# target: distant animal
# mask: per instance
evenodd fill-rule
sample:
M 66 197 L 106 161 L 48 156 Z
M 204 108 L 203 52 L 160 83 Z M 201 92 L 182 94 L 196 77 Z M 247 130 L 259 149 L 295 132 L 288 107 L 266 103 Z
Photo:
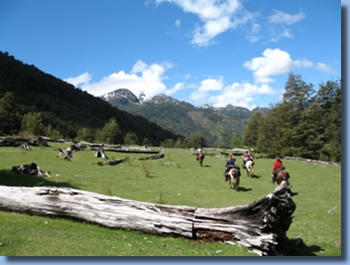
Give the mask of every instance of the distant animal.
M 248 177 L 252 177 L 253 171 L 254 170 L 253 165 L 254 162 L 252 160 L 248 160 L 245 165 L 246 170 L 247 174 Z
M 196 159 L 198 160 L 201 167 L 203 166 L 204 154 L 203 155 L 202 153 L 198 155 Z
M 236 190 L 237 192 L 240 182 L 240 176 L 239 172 L 237 168 L 231 168 L 228 172 L 226 176 L 226 181 L 228 178 L 230 185 L 231 188 Z
M 272 177 L 272 183 L 273 185 L 276 181 L 278 185 L 283 181 L 287 181 L 287 183 L 290 177 L 289 173 L 287 171 L 283 170 L 279 170 L 276 174 L 276 176 L 274 177 Z

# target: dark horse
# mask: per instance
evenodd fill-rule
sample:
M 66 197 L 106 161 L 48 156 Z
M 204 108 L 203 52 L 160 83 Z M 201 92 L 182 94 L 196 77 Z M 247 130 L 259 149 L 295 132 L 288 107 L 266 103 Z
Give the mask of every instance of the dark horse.
M 199 161 L 201 168 L 203 166 L 204 154 L 200 153 L 202 154 L 200 154 L 197 156 L 197 160 Z
M 285 170 L 280 170 L 276 173 L 275 177 L 272 177 L 272 183 L 273 185 L 276 181 L 278 185 L 283 181 L 287 181 L 287 183 L 290 177 L 289 173 Z

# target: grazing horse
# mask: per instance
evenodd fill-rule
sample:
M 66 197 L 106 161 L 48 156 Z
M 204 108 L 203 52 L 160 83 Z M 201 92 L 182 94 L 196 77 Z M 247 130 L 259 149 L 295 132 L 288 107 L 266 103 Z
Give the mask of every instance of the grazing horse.
M 273 185 L 276 181 L 278 185 L 283 181 L 287 181 L 287 183 L 290 177 L 289 173 L 287 171 L 283 170 L 279 170 L 276 174 L 276 176 L 274 177 L 272 177 L 272 183 Z
M 237 168 L 234 168 L 230 169 L 226 176 L 226 180 L 229 180 L 231 188 L 236 190 L 237 192 L 240 182 L 240 177 L 239 172 Z
M 197 156 L 197 160 L 198 160 L 201 167 L 203 166 L 204 154 L 200 153 L 202 154 L 200 154 Z
M 253 171 L 253 162 L 252 160 L 248 160 L 245 165 L 246 170 L 247 174 L 248 177 L 252 177 Z

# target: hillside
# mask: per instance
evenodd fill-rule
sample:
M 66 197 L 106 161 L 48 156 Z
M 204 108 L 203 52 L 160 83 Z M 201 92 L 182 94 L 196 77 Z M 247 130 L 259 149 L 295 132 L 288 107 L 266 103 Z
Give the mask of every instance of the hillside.
M 119 108 L 133 114 L 139 114 L 153 122 L 174 133 L 188 136 L 194 132 L 199 131 L 206 137 L 208 145 L 219 144 L 223 144 L 229 146 L 233 136 L 242 137 L 245 129 L 252 114 L 256 111 L 263 112 L 267 110 L 263 108 L 258 108 L 252 111 L 245 108 L 229 105 L 222 108 L 215 108 L 209 105 L 205 105 L 201 107 L 196 107 L 185 101 L 180 101 L 165 95 L 158 95 L 148 99 L 144 99 L 144 94 L 140 99 L 126 88 L 113 91 L 102 96 L 102 99 Z
M 128 113 L 112 106 L 106 102 L 76 88 L 72 85 L 65 82 L 53 76 L 43 72 L 34 66 L 25 64 L 6 53 L 0 52 L 0 99 L 4 96 L 6 92 L 12 92 L 20 110 L 20 115 L 30 112 L 40 112 L 45 126 L 49 125 L 58 130 L 66 137 L 74 138 L 79 128 L 85 127 L 94 130 L 102 128 L 107 121 L 113 117 L 116 119 L 124 135 L 129 132 L 135 133 L 140 141 L 147 138 L 150 143 L 157 145 L 167 138 L 176 139 L 180 136 L 166 130 L 142 117 Z M 0 128 L 7 125 L 0 123 Z

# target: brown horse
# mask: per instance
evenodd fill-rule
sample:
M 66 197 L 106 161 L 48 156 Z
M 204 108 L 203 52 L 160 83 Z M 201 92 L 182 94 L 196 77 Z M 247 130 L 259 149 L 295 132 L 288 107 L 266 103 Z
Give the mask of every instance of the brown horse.
M 287 171 L 283 170 L 279 170 L 276 174 L 276 176 L 274 177 L 272 177 L 272 183 L 273 185 L 276 181 L 278 185 L 283 181 L 287 181 L 287 183 L 290 177 L 289 173 Z
M 226 176 L 226 180 L 228 179 L 230 183 L 230 186 L 231 188 L 236 190 L 237 192 L 240 182 L 240 178 L 238 170 L 239 169 L 233 168 L 231 169 L 230 169 Z
M 200 153 L 202 154 L 200 154 L 197 156 L 197 160 L 198 160 L 201 167 L 203 166 L 204 154 Z

